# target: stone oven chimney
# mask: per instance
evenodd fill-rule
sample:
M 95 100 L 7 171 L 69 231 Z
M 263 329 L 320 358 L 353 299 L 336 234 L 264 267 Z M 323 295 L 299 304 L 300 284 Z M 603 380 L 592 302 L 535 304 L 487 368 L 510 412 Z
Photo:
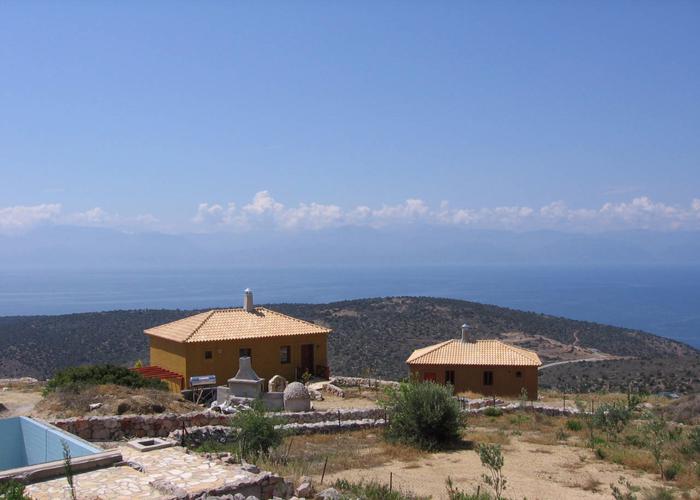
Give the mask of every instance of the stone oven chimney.
M 468 332 L 469 328 L 470 328 L 468 324 L 464 323 L 461 328 L 461 341 L 464 342 L 468 342 L 469 340 L 469 336 Z
M 248 288 L 246 288 L 244 292 L 244 294 L 243 309 L 247 312 L 252 312 L 254 308 L 253 301 L 253 295 L 252 291 Z

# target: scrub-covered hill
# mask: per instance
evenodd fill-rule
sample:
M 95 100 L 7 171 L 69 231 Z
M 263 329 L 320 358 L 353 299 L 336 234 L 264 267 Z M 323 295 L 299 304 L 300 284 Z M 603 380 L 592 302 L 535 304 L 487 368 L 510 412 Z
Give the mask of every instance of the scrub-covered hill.
M 422 297 L 392 297 L 345 301 L 326 304 L 285 304 L 269 305 L 273 309 L 334 328 L 329 343 L 331 369 L 334 373 L 356 375 L 369 372 L 379 377 L 400 378 L 406 375 L 405 360 L 413 349 L 459 336 L 461 323 L 470 323 L 473 338 L 499 338 L 538 351 L 544 362 L 578 359 L 651 358 L 673 365 L 672 359 L 695 357 L 699 352 L 687 345 L 643 332 L 458 300 Z M 198 311 L 168 310 L 134 310 L 47 316 L 0 317 L 0 377 L 27 376 L 47 378 L 58 369 L 71 365 L 100 362 L 132 364 L 139 358 L 147 362 L 148 352 L 144 329 L 190 315 Z M 556 385 L 569 364 L 557 367 Z

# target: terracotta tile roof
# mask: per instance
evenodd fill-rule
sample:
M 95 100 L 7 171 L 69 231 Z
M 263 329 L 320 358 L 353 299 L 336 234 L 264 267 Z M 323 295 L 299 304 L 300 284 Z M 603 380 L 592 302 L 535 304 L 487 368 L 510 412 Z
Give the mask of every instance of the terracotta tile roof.
M 330 329 L 274 311 L 261 307 L 256 307 L 252 312 L 246 312 L 243 308 L 213 310 L 145 330 L 145 334 L 179 342 L 186 343 L 212 341 L 290 336 L 324 333 L 331 333 Z
M 532 351 L 513 346 L 497 340 L 478 340 L 474 342 L 463 342 L 457 338 L 441 343 L 415 350 L 407 360 L 407 364 L 428 365 L 482 365 L 495 366 L 499 365 L 522 366 L 540 366 L 541 362 L 538 355 Z

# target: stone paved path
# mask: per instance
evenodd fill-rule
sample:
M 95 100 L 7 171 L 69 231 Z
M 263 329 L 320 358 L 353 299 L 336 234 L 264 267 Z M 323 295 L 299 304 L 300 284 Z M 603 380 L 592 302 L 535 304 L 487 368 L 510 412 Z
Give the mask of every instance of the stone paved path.
M 154 488 L 152 484 L 155 480 L 161 484 L 167 482 L 190 493 L 223 486 L 235 481 L 248 480 L 254 481 L 257 476 L 234 465 L 225 465 L 218 461 L 210 461 L 196 454 L 187 454 L 180 446 L 142 453 L 127 446 L 120 446 L 124 460 L 138 463 L 144 468 L 142 473 L 129 466 L 113 467 L 77 474 L 74 479 L 79 498 L 113 500 L 150 499 L 165 499 L 174 496 Z M 26 494 L 38 500 L 56 500 L 71 499 L 66 479 L 63 477 L 32 484 L 26 488 Z

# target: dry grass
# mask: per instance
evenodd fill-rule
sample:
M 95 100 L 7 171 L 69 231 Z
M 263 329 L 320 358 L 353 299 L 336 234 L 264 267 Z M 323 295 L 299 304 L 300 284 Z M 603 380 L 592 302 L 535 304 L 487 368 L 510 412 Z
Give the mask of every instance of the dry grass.
M 464 433 L 464 438 L 469 442 L 477 444 L 493 444 L 508 445 L 511 441 L 511 437 L 502 430 L 475 430 L 473 431 L 468 431 Z
M 429 455 L 409 446 L 388 443 L 376 432 L 366 430 L 345 433 L 294 436 L 286 438 L 284 443 L 267 458 L 259 460 L 258 466 L 297 479 L 303 475 L 320 475 L 327 458 L 326 474 L 361 468 L 370 468 L 393 461 L 412 462 Z
M 603 483 L 599 480 L 589 475 L 584 480 L 581 484 L 576 484 L 576 486 L 586 491 L 590 491 L 594 493 L 598 493 L 602 491 Z
M 35 413 L 51 418 L 61 418 L 88 415 L 113 415 L 121 413 L 130 414 L 148 414 L 168 412 L 181 413 L 202 410 L 199 406 L 184 400 L 178 395 L 165 391 L 150 389 L 137 389 L 114 385 L 85 386 L 76 392 L 72 390 L 58 390 L 49 394 L 35 406 Z M 89 411 L 89 405 L 94 403 L 102 403 L 101 407 L 93 411 Z

